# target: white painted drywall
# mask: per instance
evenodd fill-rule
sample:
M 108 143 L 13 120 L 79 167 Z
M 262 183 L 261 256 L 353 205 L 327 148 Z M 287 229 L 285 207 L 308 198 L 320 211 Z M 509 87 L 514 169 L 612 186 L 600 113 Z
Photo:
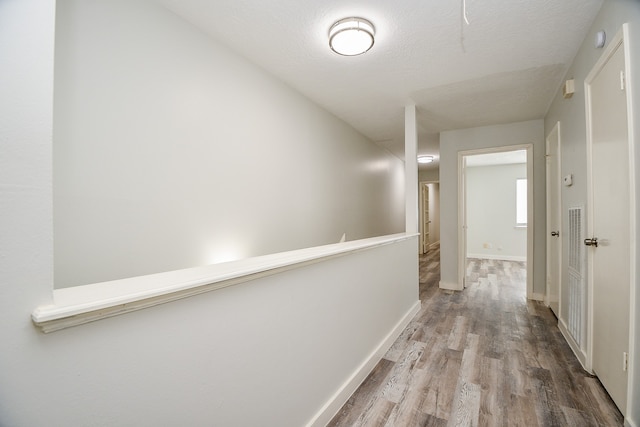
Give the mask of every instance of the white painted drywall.
M 623 23 L 629 23 L 630 38 L 628 41 L 631 52 L 630 60 L 632 71 L 632 95 L 636 112 L 634 117 L 636 132 L 640 131 L 640 53 L 640 3 L 636 0 L 611 0 L 604 2 L 601 10 L 588 33 L 565 77 L 575 79 L 576 92 L 571 99 L 564 99 L 560 87 L 545 119 L 545 135 L 549 133 L 557 121 L 561 121 L 562 156 L 561 175 L 573 174 L 573 185 L 569 187 L 562 186 L 562 228 L 567 231 L 568 209 L 575 206 L 587 206 L 586 129 L 584 80 L 604 50 L 594 48 L 595 34 L 604 29 L 609 40 L 619 31 Z M 640 314 L 637 309 L 634 317 L 636 350 L 631 353 L 635 369 L 631 380 L 635 402 L 640 402 L 640 334 Z M 640 137 L 637 132 L 635 136 L 636 192 L 636 201 L 640 201 L 640 146 Z M 640 426 L 640 404 L 628 404 L 628 425 Z M 562 316 L 568 313 L 568 286 L 563 286 L 561 299 L 563 306 L 560 310 Z M 636 237 L 636 269 L 640 262 L 640 239 Z M 636 281 L 636 309 L 640 308 L 640 288 Z M 568 273 L 565 262 L 562 274 L 562 283 L 568 283 Z M 563 244 L 563 258 L 568 256 L 568 244 Z M 640 231 L 640 217 L 636 217 L 636 229 Z M 636 206 L 636 214 L 640 215 L 640 211 Z M 565 232 L 561 238 L 566 238 Z
M 52 158 L 52 124 L 54 3 L 47 0 L 7 0 L 0 3 L 0 143 L 3 151 L 0 160 L 0 331 L 3 342 L 0 358 L 0 425 L 14 427 L 91 425 L 100 426 L 218 425 L 231 426 L 264 425 L 301 426 L 311 419 L 380 344 L 417 301 L 417 238 L 317 264 L 202 295 L 46 335 L 32 325 L 29 314 L 36 306 L 51 302 L 53 281 Z
M 419 169 L 418 174 L 418 178 L 419 182 L 430 182 L 439 181 L 439 168 L 431 168 L 427 169 Z
M 466 174 L 467 242 L 467 257 L 478 258 L 526 261 L 527 239 L 527 228 L 516 227 L 516 179 L 526 178 L 526 164 L 512 164 L 475 167 L 468 167 L 464 170 Z
M 65 287 L 178 269 L 337 242 L 344 233 L 351 240 L 404 231 L 403 163 L 336 118 L 163 7 L 151 2 L 62 0 L 57 5 L 54 119 L 54 187 L 55 287 Z
M 410 104 L 405 106 L 405 148 L 404 152 L 405 174 L 405 193 L 407 196 L 405 199 L 405 231 L 408 233 L 419 233 L 419 209 L 418 202 L 419 198 L 418 179 L 417 147 L 418 139 L 418 132 L 416 118 L 416 104 Z
M 442 132 L 440 148 L 441 230 L 441 282 L 454 289 L 459 287 L 457 266 L 458 246 L 458 151 L 526 144 L 533 144 L 533 182 L 534 204 L 534 237 L 533 294 L 544 295 L 545 287 L 545 228 L 546 224 L 545 195 L 544 129 L 542 120 L 533 120 L 524 122 Z

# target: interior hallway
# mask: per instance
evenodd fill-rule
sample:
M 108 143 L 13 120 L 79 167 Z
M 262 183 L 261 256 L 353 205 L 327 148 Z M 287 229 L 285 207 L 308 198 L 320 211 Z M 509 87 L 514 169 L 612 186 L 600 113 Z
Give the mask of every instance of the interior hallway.
M 439 290 L 439 247 L 420 257 L 420 295 L 422 309 L 360 387 L 332 420 L 330 426 L 550 426 L 622 426 L 623 418 L 597 379 L 584 371 L 561 335 L 552 312 L 541 303 L 526 300 L 525 272 L 523 263 L 503 261 L 471 260 L 467 270 L 472 280 L 464 292 Z

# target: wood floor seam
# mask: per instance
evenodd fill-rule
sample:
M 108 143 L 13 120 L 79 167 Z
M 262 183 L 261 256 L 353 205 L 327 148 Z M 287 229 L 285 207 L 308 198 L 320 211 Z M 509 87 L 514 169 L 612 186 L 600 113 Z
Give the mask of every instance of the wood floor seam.
M 623 418 L 597 378 L 584 371 L 557 327 L 557 319 L 543 303 L 526 300 L 526 269 L 523 262 L 494 260 L 469 259 L 466 268 L 466 289 L 462 291 L 441 290 L 438 286 L 440 279 L 439 246 L 434 245 L 427 254 L 420 256 L 420 296 L 422 308 L 363 383 L 327 426 L 384 426 L 389 427 L 420 426 L 455 427 L 496 426 L 550 427 L 557 426 L 623 426 Z

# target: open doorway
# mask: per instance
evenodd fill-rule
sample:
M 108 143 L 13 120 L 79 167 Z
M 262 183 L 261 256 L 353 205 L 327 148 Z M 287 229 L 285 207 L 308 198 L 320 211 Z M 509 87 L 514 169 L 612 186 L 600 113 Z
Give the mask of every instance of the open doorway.
M 528 298 L 532 297 L 532 231 L 532 145 L 522 145 L 489 149 L 459 152 L 459 221 L 460 225 L 459 246 L 459 280 L 466 286 L 475 280 L 478 270 L 508 269 L 521 277 L 523 288 Z
M 435 181 L 430 181 L 426 182 L 420 182 L 420 216 L 420 254 L 427 254 L 431 248 L 439 244 L 440 240 L 440 197 L 439 182 Z

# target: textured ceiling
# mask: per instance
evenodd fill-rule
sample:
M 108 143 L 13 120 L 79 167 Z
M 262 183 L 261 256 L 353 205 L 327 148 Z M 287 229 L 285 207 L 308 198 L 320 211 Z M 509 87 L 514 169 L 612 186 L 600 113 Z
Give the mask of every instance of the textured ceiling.
M 603 0 L 465 0 L 469 26 L 463 22 L 462 0 L 201 0 L 158 0 L 174 12 L 265 69 L 347 122 L 373 140 L 399 156 L 403 156 L 404 132 L 404 106 L 409 103 L 417 104 L 419 131 L 419 154 L 438 154 L 438 131 L 542 118 L 601 5 Z M 368 53 L 356 57 L 345 57 L 334 54 L 328 47 L 327 32 L 334 22 L 347 16 L 360 16 L 370 20 L 376 28 L 376 43 Z

